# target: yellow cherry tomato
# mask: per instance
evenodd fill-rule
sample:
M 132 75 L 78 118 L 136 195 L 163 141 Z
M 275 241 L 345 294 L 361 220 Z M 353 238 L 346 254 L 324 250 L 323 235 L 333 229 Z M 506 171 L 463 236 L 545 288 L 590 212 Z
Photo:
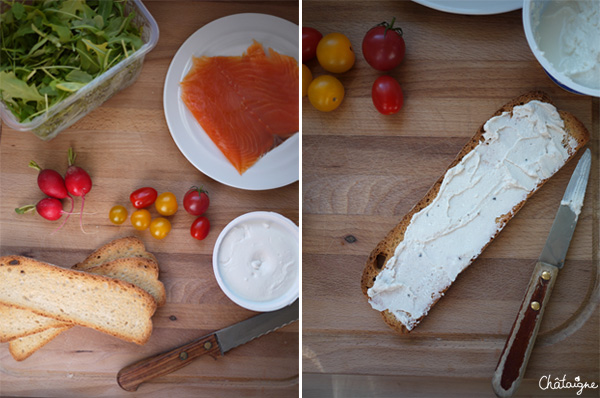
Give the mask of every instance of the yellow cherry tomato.
M 321 66 L 326 70 L 333 73 L 342 73 L 351 69 L 355 62 L 355 55 L 350 40 L 346 36 L 341 33 L 331 33 L 324 36 L 319 42 L 317 46 L 317 58 Z
M 158 213 L 165 216 L 169 216 L 174 214 L 178 211 L 178 206 L 176 197 L 173 193 L 169 192 L 165 192 L 160 194 L 157 198 L 155 202 L 155 206 Z
M 144 230 L 148 228 L 151 222 L 151 216 L 150 212 L 146 209 L 139 209 L 132 213 L 130 218 L 131 222 L 135 229 L 140 230 Z
M 153 237 L 157 239 L 163 239 L 168 235 L 171 230 L 171 223 L 166 219 L 162 217 L 155 218 L 150 224 L 150 232 Z
M 312 74 L 309 68 L 304 64 L 302 64 L 302 97 L 306 96 L 308 92 L 308 87 L 313 79 Z
M 109 212 L 109 218 L 112 223 L 117 224 L 121 224 L 126 220 L 128 216 L 128 212 L 126 208 L 124 206 L 120 205 L 115 205 L 117 206 L 112 207 Z
M 314 79 L 308 87 L 308 96 L 309 100 L 314 107 L 321 111 L 328 112 L 337 108 L 343 100 L 344 96 L 344 88 L 341 82 L 335 77 L 328 75 L 323 75 Z

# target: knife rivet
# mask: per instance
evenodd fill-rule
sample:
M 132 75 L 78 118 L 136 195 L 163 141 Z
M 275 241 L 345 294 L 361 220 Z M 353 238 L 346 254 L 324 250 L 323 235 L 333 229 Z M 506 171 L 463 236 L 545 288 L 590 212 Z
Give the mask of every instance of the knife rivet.
M 542 271 L 541 277 L 542 279 L 547 281 L 551 279 L 551 275 L 548 271 L 544 271 L 543 273 Z
M 533 311 L 538 311 L 540 308 L 541 307 L 539 302 L 535 301 L 534 300 L 531 304 L 531 309 L 535 310 Z
M 212 343 L 210 342 L 205 342 L 204 346 L 205 350 L 210 350 L 212 347 Z
M 186 360 L 188 357 L 188 353 L 184 351 L 179 354 L 179 359 L 182 360 Z

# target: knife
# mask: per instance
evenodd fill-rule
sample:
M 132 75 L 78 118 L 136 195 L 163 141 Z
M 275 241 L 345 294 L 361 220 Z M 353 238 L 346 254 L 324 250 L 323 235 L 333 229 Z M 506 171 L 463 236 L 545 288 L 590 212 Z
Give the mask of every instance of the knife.
M 492 379 L 492 386 L 496 395 L 500 397 L 508 397 L 513 395 L 519 387 L 535 342 L 543 314 L 559 271 L 563 266 L 572 236 L 582 207 L 591 166 L 591 154 L 588 148 L 580 159 L 569 182 L 544 247 L 535 267 L 518 314 L 505 345 Z
M 117 376 L 117 381 L 120 387 L 127 391 L 136 391 L 140 384 L 153 378 L 167 374 L 184 367 L 200 356 L 207 354 L 216 359 L 232 349 L 289 324 L 299 319 L 299 303 L 297 299 L 293 304 L 276 311 L 262 313 L 233 325 L 199 338 L 191 342 L 168 351 L 136 362 L 120 370 Z

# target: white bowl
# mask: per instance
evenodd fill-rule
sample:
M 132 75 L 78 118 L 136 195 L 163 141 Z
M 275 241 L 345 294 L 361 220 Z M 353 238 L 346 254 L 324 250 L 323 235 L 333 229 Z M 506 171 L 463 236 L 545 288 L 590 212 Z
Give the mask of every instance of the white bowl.
M 548 60 L 540 49 L 536 40 L 534 28 L 535 21 L 541 21 L 541 15 L 550 2 L 547 0 L 524 0 L 522 11 L 522 16 L 524 29 L 527 41 L 531 50 L 538 61 L 542 66 L 549 77 L 560 87 L 567 91 L 578 94 L 600 97 L 600 89 L 587 87 L 574 81 L 568 76 L 561 72 Z
M 274 212 L 257 211 L 244 214 L 231 221 L 221 232 L 215 244 L 213 252 L 213 270 L 218 284 L 227 297 L 240 306 L 253 311 L 265 312 L 272 311 L 282 308 L 294 302 L 299 296 L 299 227 L 286 217 Z M 272 245 L 264 245 L 260 238 L 266 231 L 267 225 L 274 226 L 276 231 L 286 234 L 286 238 L 291 242 L 295 242 L 296 246 L 292 246 L 294 255 L 298 255 L 295 265 L 292 265 L 293 271 L 291 282 L 287 288 L 275 296 L 265 299 L 261 299 L 257 297 L 251 298 L 243 293 L 241 288 L 236 288 L 236 284 L 229 279 L 226 272 L 221 268 L 220 257 L 228 256 L 222 251 L 230 250 L 231 242 L 223 243 L 226 238 L 234 228 L 243 226 L 253 225 L 256 233 L 254 242 L 259 251 L 270 250 L 268 256 L 276 252 Z M 245 287 L 254 287 L 245 281 L 241 282 L 238 277 L 238 283 L 245 284 Z M 248 270 L 247 266 L 245 269 L 239 268 L 239 275 Z M 245 252 L 238 247 L 237 253 Z M 241 262 L 238 264 L 248 264 L 248 262 Z M 265 228 L 265 232 L 261 232 L 261 228 Z M 261 294 L 254 291 L 255 296 Z

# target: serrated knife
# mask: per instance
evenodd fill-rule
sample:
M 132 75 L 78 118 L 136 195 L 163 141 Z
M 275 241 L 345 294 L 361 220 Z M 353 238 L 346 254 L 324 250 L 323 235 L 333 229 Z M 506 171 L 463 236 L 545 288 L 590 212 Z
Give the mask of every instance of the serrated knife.
M 136 391 L 139 385 L 153 378 L 167 374 L 184 367 L 197 358 L 206 354 L 216 358 L 223 355 L 230 350 L 291 323 L 299 319 L 299 303 L 297 299 L 293 304 L 276 311 L 263 313 L 202 337 L 191 342 L 168 351 L 136 362 L 120 370 L 117 376 L 117 381 L 120 387 L 127 391 Z
M 563 266 L 569 246 L 583 203 L 591 166 L 591 154 L 588 148 L 580 159 L 569 182 L 550 231 L 546 243 L 536 264 L 529 284 L 518 314 L 505 345 L 492 379 L 492 386 L 497 396 L 502 397 L 508 397 L 513 395 L 519 387 L 535 342 L 543 314 L 559 271 Z

